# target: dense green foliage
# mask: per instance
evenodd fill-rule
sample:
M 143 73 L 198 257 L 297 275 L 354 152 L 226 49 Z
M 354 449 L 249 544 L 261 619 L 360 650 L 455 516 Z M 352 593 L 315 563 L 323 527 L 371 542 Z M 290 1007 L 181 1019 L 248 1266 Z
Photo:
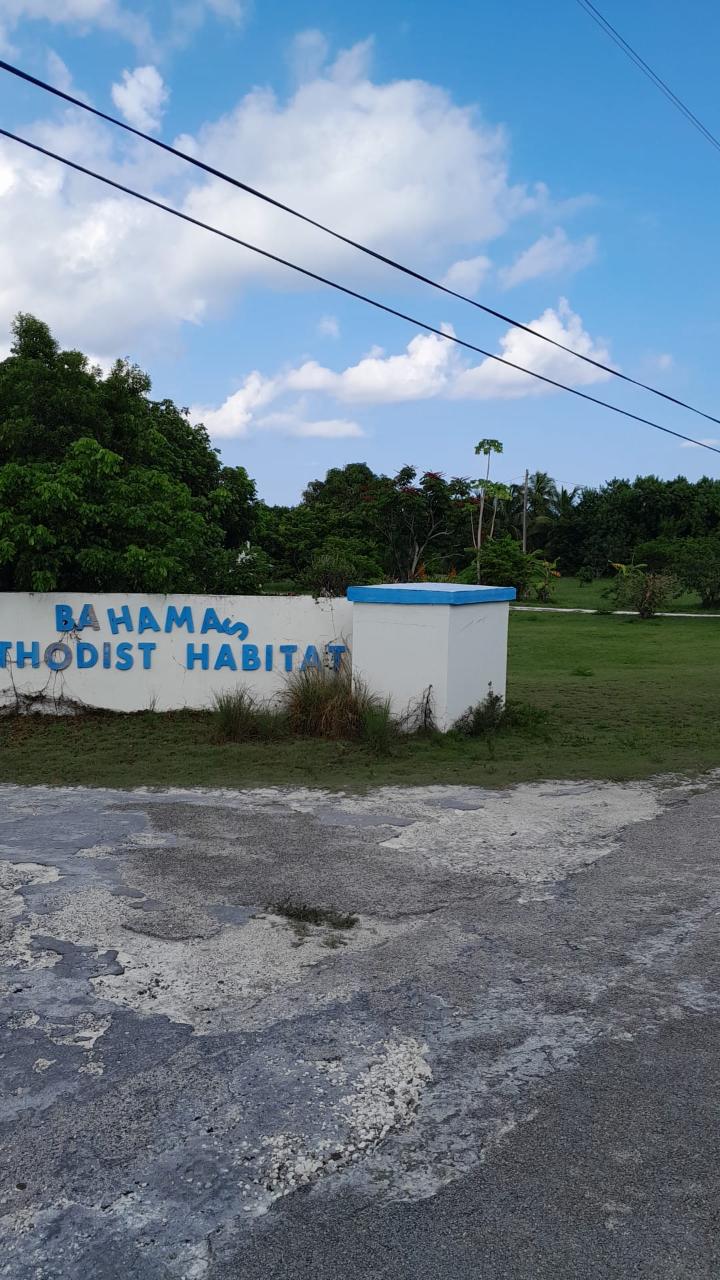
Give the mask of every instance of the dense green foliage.
M 136 367 L 119 360 L 105 378 L 79 351 L 61 351 L 45 325 L 32 317 L 20 315 L 15 322 L 12 354 L 0 364 L 0 590 L 252 591 L 258 589 L 256 561 L 241 551 L 252 529 L 255 487 L 243 468 L 223 467 L 203 428 L 194 426 L 171 401 L 151 401 L 149 379 Z
M 681 587 L 697 593 L 706 607 L 720 603 L 720 481 L 704 477 L 695 484 L 681 477 L 667 482 L 651 476 L 611 481 L 596 489 L 569 490 L 557 487 L 545 472 L 529 476 L 527 512 L 527 556 L 521 550 L 523 486 L 506 486 L 431 473 L 419 476 L 412 467 L 403 468 L 394 478 L 375 474 L 363 463 L 330 470 L 325 479 L 312 482 L 296 507 L 271 507 L 259 504 L 255 537 L 273 562 L 272 578 L 283 589 L 342 590 L 348 582 L 363 580 L 457 577 L 466 582 L 508 583 L 526 598 L 551 595 L 555 575 L 577 575 L 585 582 L 612 574 L 612 563 L 643 562 L 651 572 L 673 576 Z M 483 537 L 478 547 L 478 519 L 481 505 L 484 509 Z
M 78 351 L 62 351 L 42 321 L 21 314 L 15 322 L 12 354 L 0 364 L 0 590 L 281 591 L 342 594 L 352 582 L 444 578 L 514 585 L 525 599 L 551 599 L 558 574 L 589 582 L 612 573 L 611 564 L 642 564 L 661 580 L 697 594 L 706 608 L 720 605 L 720 480 L 661 480 L 654 476 L 612 480 L 598 488 L 564 489 L 542 471 L 529 476 L 525 525 L 527 554 L 522 551 L 524 486 L 494 479 L 503 450 L 501 441 L 487 438 L 474 446 L 482 476 L 450 477 L 405 466 L 392 476 L 376 474 L 364 463 L 350 463 L 310 483 L 297 506 L 272 506 L 256 500 L 255 485 L 242 466 L 223 466 L 205 431 L 172 402 L 151 400 L 149 378 L 137 367 L 119 360 L 106 377 Z

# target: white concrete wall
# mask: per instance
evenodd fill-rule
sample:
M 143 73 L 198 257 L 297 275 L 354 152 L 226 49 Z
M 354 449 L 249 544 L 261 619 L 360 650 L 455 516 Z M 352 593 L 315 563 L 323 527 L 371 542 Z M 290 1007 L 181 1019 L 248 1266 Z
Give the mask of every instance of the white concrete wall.
M 388 699 L 394 712 L 403 717 L 429 687 L 437 728 L 445 732 L 471 706 L 485 699 L 490 690 L 504 698 L 506 693 L 508 603 L 499 602 L 450 606 L 444 605 L 364 603 L 356 601 L 354 605 L 353 636 L 353 676 L 363 678 L 372 691 Z
M 308 655 L 308 646 L 316 646 L 321 660 L 333 660 L 324 646 L 352 643 L 352 605 L 345 599 L 317 600 L 310 597 L 113 595 L 86 593 L 0 594 L 0 707 L 16 704 L 16 694 L 43 697 L 51 704 L 64 698 L 95 707 L 123 711 L 209 707 L 215 693 L 242 685 L 262 699 L 275 697 L 287 679 L 286 665 L 296 669 Z M 193 627 L 172 625 L 173 611 L 192 619 Z M 62 630 L 62 608 L 66 618 L 85 625 L 71 631 Z M 112 627 L 110 610 L 130 621 L 132 631 L 121 620 Z M 59 664 L 71 660 L 64 670 L 52 670 L 47 661 Z M 294 652 L 281 653 L 280 646 L 297 646 Z M 59 643 L 68 647 L 48 652 L 48 646 Z M 227 620 L 229 633 L 219 630 Z
M 505 699 L 507 672 L 507 639 L 509 615 L 509 603 L 499 602 L 449 608 L 448 662 L 447 692 L 445 708 L 448 723 L 452 724 L 470 707 L 484 700 L 490 692 Z
M 365 680 L 372 692 L 389 699 L 393 712 L 402 716 L 421 699 L 426 690 L 431 686 L 435 713 L 446 705 L 449 667 L 448 648 L 449 632 L 448 607 L 428 605 L 401 606 L 393 604 L 355 603 L 353 625 L 353 677 Z

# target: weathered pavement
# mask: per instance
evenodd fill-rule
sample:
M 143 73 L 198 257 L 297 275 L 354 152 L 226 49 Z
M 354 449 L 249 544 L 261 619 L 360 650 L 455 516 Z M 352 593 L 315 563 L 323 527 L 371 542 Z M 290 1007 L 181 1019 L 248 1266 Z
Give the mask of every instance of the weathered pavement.
M 718 1121 L 720 1108 L 719 791 L 705 784 L 547 784 L 498 793 L 465 788 L 385 789 L 360 798 L 299 791 L 133 793 L 0 787 L 0 1275 L 15 1280 L 270 1280 L 274 1277 L 573 1280 L 595 1277 L 699 1278 L 720 1276 Z M 269 908 L 285 899 L 358 914 L 354 929 L 294 925 Z

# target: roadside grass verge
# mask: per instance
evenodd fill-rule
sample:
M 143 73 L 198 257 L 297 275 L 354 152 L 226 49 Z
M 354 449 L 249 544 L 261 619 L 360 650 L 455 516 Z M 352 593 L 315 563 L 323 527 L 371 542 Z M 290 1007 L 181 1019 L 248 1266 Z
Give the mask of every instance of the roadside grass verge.
M 388 750 L 373 748 L 372 741 L 281 736 L 220 744 L 213 712 L 143 713 L 125 716 L 102 713 L 56 718 L 41 715 L 0 719 L 0 781 L 30 784 L 87 785 L 120 787 L 302 785 L 355 789 L 378 785 L 470 784 L 496 786 L 548 778 L 636 778 L 667 771 L 692 773 L 720 765 L 720 622 L 668 618 L 647 622 L 607 616 L 524 613 L 511 616 L 508 693 L 510 702 L 536 709 L 513 717 L 491 737 L 431 734 L 393 738 Z

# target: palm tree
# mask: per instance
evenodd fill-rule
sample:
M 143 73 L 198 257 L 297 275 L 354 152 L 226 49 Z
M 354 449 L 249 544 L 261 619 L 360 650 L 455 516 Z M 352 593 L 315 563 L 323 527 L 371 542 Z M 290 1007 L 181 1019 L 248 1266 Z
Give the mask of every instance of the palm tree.
M 560 489 L 556 487 L 553 502 L 552 514 L 555 519 L 562 519 L 571 515 L 575 507 L 578 497 L 582 491 L 581 487 L 576 486 L 569 490 L 561 485 Z

